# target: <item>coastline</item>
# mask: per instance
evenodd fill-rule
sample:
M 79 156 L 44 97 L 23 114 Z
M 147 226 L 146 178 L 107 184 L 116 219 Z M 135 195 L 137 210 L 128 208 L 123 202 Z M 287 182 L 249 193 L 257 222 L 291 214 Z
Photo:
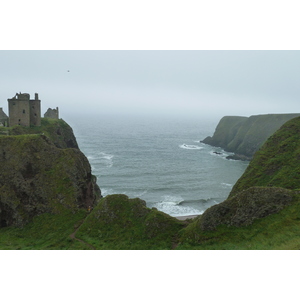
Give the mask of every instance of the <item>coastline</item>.
M 199 216 L 200 216 L 200 214 L 199 215 L 195 215 L 181 216 L 174 217 L 177 218 L 178 220 L 182 220 L 193 219 Z

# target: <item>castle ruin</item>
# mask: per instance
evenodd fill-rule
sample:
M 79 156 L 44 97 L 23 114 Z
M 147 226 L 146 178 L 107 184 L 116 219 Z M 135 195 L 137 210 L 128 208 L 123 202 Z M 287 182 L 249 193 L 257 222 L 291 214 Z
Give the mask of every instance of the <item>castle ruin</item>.
M 57 106 L 56 109 L 55 109 L 48 108 L 47 112 L 44 115 L 45 118 L 58 119 L 59 119 L 59 110 Z
M 26 93 L 18 93 L 12 98 L 8 99 L 9 117 L 9 126 L 19 125 L 24 126 L 41 126 L 41 100 L 39 100 L 37 92 L 34 99 L 30 99 L 30 95 Z
M 0 108 L 0 126 L 5 126 L 5 127 L 18 125 L 27 127 L 34 126 L 41 126 L 41 101 L 36 92 L 34 99 L 30 99 L 30 95 L 27 93 L 22 93 L 20 92 L 10 99 L 7 99 L 8 105 L 9 117 L 4 113 L 2 108 Z M 44 116 L 46 118 L 59 119 L 59 111 L 58 107 L 55 109 L 48 109 Z
M 3 111 L 2 107 L 0 107 L 0 126 L 2 126 L 7 127 L 8 125 L 8 117 Z

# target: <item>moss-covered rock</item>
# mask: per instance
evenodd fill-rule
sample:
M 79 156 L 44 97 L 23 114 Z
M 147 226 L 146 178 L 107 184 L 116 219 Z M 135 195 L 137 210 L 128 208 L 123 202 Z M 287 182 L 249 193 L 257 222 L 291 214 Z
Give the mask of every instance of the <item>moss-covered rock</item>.
M 233 197 L 217 205 L 215 205 L 206 210 L 202 216 L 197 221 L 197 226 L 202 230 L 213 230 L 219 225 L 233 226 L 237 227 L 251 225 L 255 219 L 259 219 L 278 212 L 291 203 L 295 197 L 296 193 L 290 190 L 273 187 L 252 187 L 246 190 L 245 190 Z
M 177 237 L 178 231 L 185 226 L 183 222 L 155 209 L 146 208 L 146 202 L 138 198 L 130 199 L 125 195 L 110 195 L 101 199 L 99 203 L 85 220 L 81 226 L 77 233 L 77 237 L 86 241 L 99 249 L 104 245 L 106 249 L 170 249 Z
M 222 118 L 217 126 L 213 137 L 208 137 L 201 142 L 214 146 L 221 147 L 225 150 L 230 152 L 234 152 L 236 155 L 228 158 L 236 159 L 251 160 L 254 154 L 273 133 L 277 130 L 285 123 L 291 119 L 300 116 L 299 114 L 270 114 L 266 115 L 256 115 L 248 118 L 246 117 L 226 116 Z
M 54 125 L 49 127 L 45 126 L 43 134 L 32 134 L 35 128 L 31 129 L 31 134 L 23 134 L 23 131 L 28 129 L 18 126 L 11 129 L 11 133 L 17 134 L 15 135 L 0 136 L 0 226 L 22 226 L 32 219 L 32 217 L 46 212 L 58 213 L 65 209 L 75 211 L 81 208 L 85 208 L 92 207 L 99 196 L 100 191 L 91 173 L 91 169 L 88 160 L 80 150 L 75 148 L 66 148 L 64 137 L 60 138 L 56 138 L 57 134 L 57 129 L 63 129 L 59 125 L 53 134 Z M 60 123 L 64 128 L 65 124 Z M 70 132 L 66 125 L 66 130 Z M 50 139 L 54 138 L 54 142 Z

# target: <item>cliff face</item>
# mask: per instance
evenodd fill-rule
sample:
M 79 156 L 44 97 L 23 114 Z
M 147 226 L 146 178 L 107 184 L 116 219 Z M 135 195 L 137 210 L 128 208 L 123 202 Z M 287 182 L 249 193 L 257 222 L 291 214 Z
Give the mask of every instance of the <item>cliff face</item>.
M 228 158 L 251 160 L 254 154 L 262 145 L 267 139 L 270 136 L 285 123 L 291 119 L 300 116 L 300 114 L 269 114 L 267 115 L 259 115 L 248 117 L 241 117 L 227 116 L 222 118 L 217 126 L 213 137 L 207 137 L 201 142 L 214 146 L 221 147 L 226 151 L 235 153 L 235 156 Z
M 35 216 L 45 212 L 58 213 L 64 209 L 68 209 L 74 212 L 80 208 L 85 208 L 92 207 L 100 196 L 100 190 L 96 183 L 95 177 L 91 173 L 91 169 L 88 160 L 78 148 L 75 137 L 67 124 L 63 121 L 59 119 L 59 126 L 52 124 L 48 127 L 44 124 L 43 128 L 25 128 L 18 126 L 9 130 L 12 135 L 0 136 L 0 227 L 15 225 L 16 226 L 22 226 Z M 41 134 L 34 134 L 32 132 L 41 130 L 45 131 Z M 31 131 L 30 134 L 24 134 L 24 131 Z M 66 147 L 69 145 L 73 146 L 73 148 Z
M 297 117 L 284 124 L 276 133 L 272 135 L 255 155 L 244 173 L 234 186 L 227 200 L 208 209 L 196 222 L 198 230 L 214 230 L 218 225 L 237 226 L 243 226 L 252 224 L 255 219 L 259 219 L 278 212 L 295 201 L 299 201 L 300 197 L 300 167 L 299 163 L 300 155 L 300 117 Z

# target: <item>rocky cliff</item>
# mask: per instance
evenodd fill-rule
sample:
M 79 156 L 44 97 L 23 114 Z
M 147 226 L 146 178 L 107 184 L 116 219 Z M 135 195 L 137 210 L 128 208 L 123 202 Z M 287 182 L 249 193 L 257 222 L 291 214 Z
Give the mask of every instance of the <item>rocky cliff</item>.
M 43 120 L 43 126 L 27 128 L 18 126 L 4 130 L 6 134 L 0 136 L 0 226 L 23 226 L 35 216 L 46 212 L 57 213 L 65 209 L 73 211 L 94 206 L 101 193 L 95 178 L 91 173 L 91 168 L 87 159 L 79 149 L 71 128 L 62 120 Z
M 266 115 L 256 115 L 248 118 L 246 117 L 226 116 L 222 118 L 217 126 L 213 136 L 205 138 L 202 142 L 213 146 L 220 147 L 229 152 L 233 152 L 236 154 L 227 158 L 251 160 L 254 154 L 263 144 L 267 139 L 270 136 L 286 122 L 293 118 L 300 116 L 300 114 L 268 114 Z
M 287 206 L 300 200 L 300 168 L 299 164 L 300 154 L 300 116 L 287 122 L 266 141 L 259 151 L 256 152 L 252 160 L 244 173 L 234 186 L 227 200 L 206 210 L 203 215 L 197 218 L 194 229 L 203 231 L 216 229 L 219 225 L 235 226 L 236 227 L 250 225 L 256 220 L 278 212 Z

